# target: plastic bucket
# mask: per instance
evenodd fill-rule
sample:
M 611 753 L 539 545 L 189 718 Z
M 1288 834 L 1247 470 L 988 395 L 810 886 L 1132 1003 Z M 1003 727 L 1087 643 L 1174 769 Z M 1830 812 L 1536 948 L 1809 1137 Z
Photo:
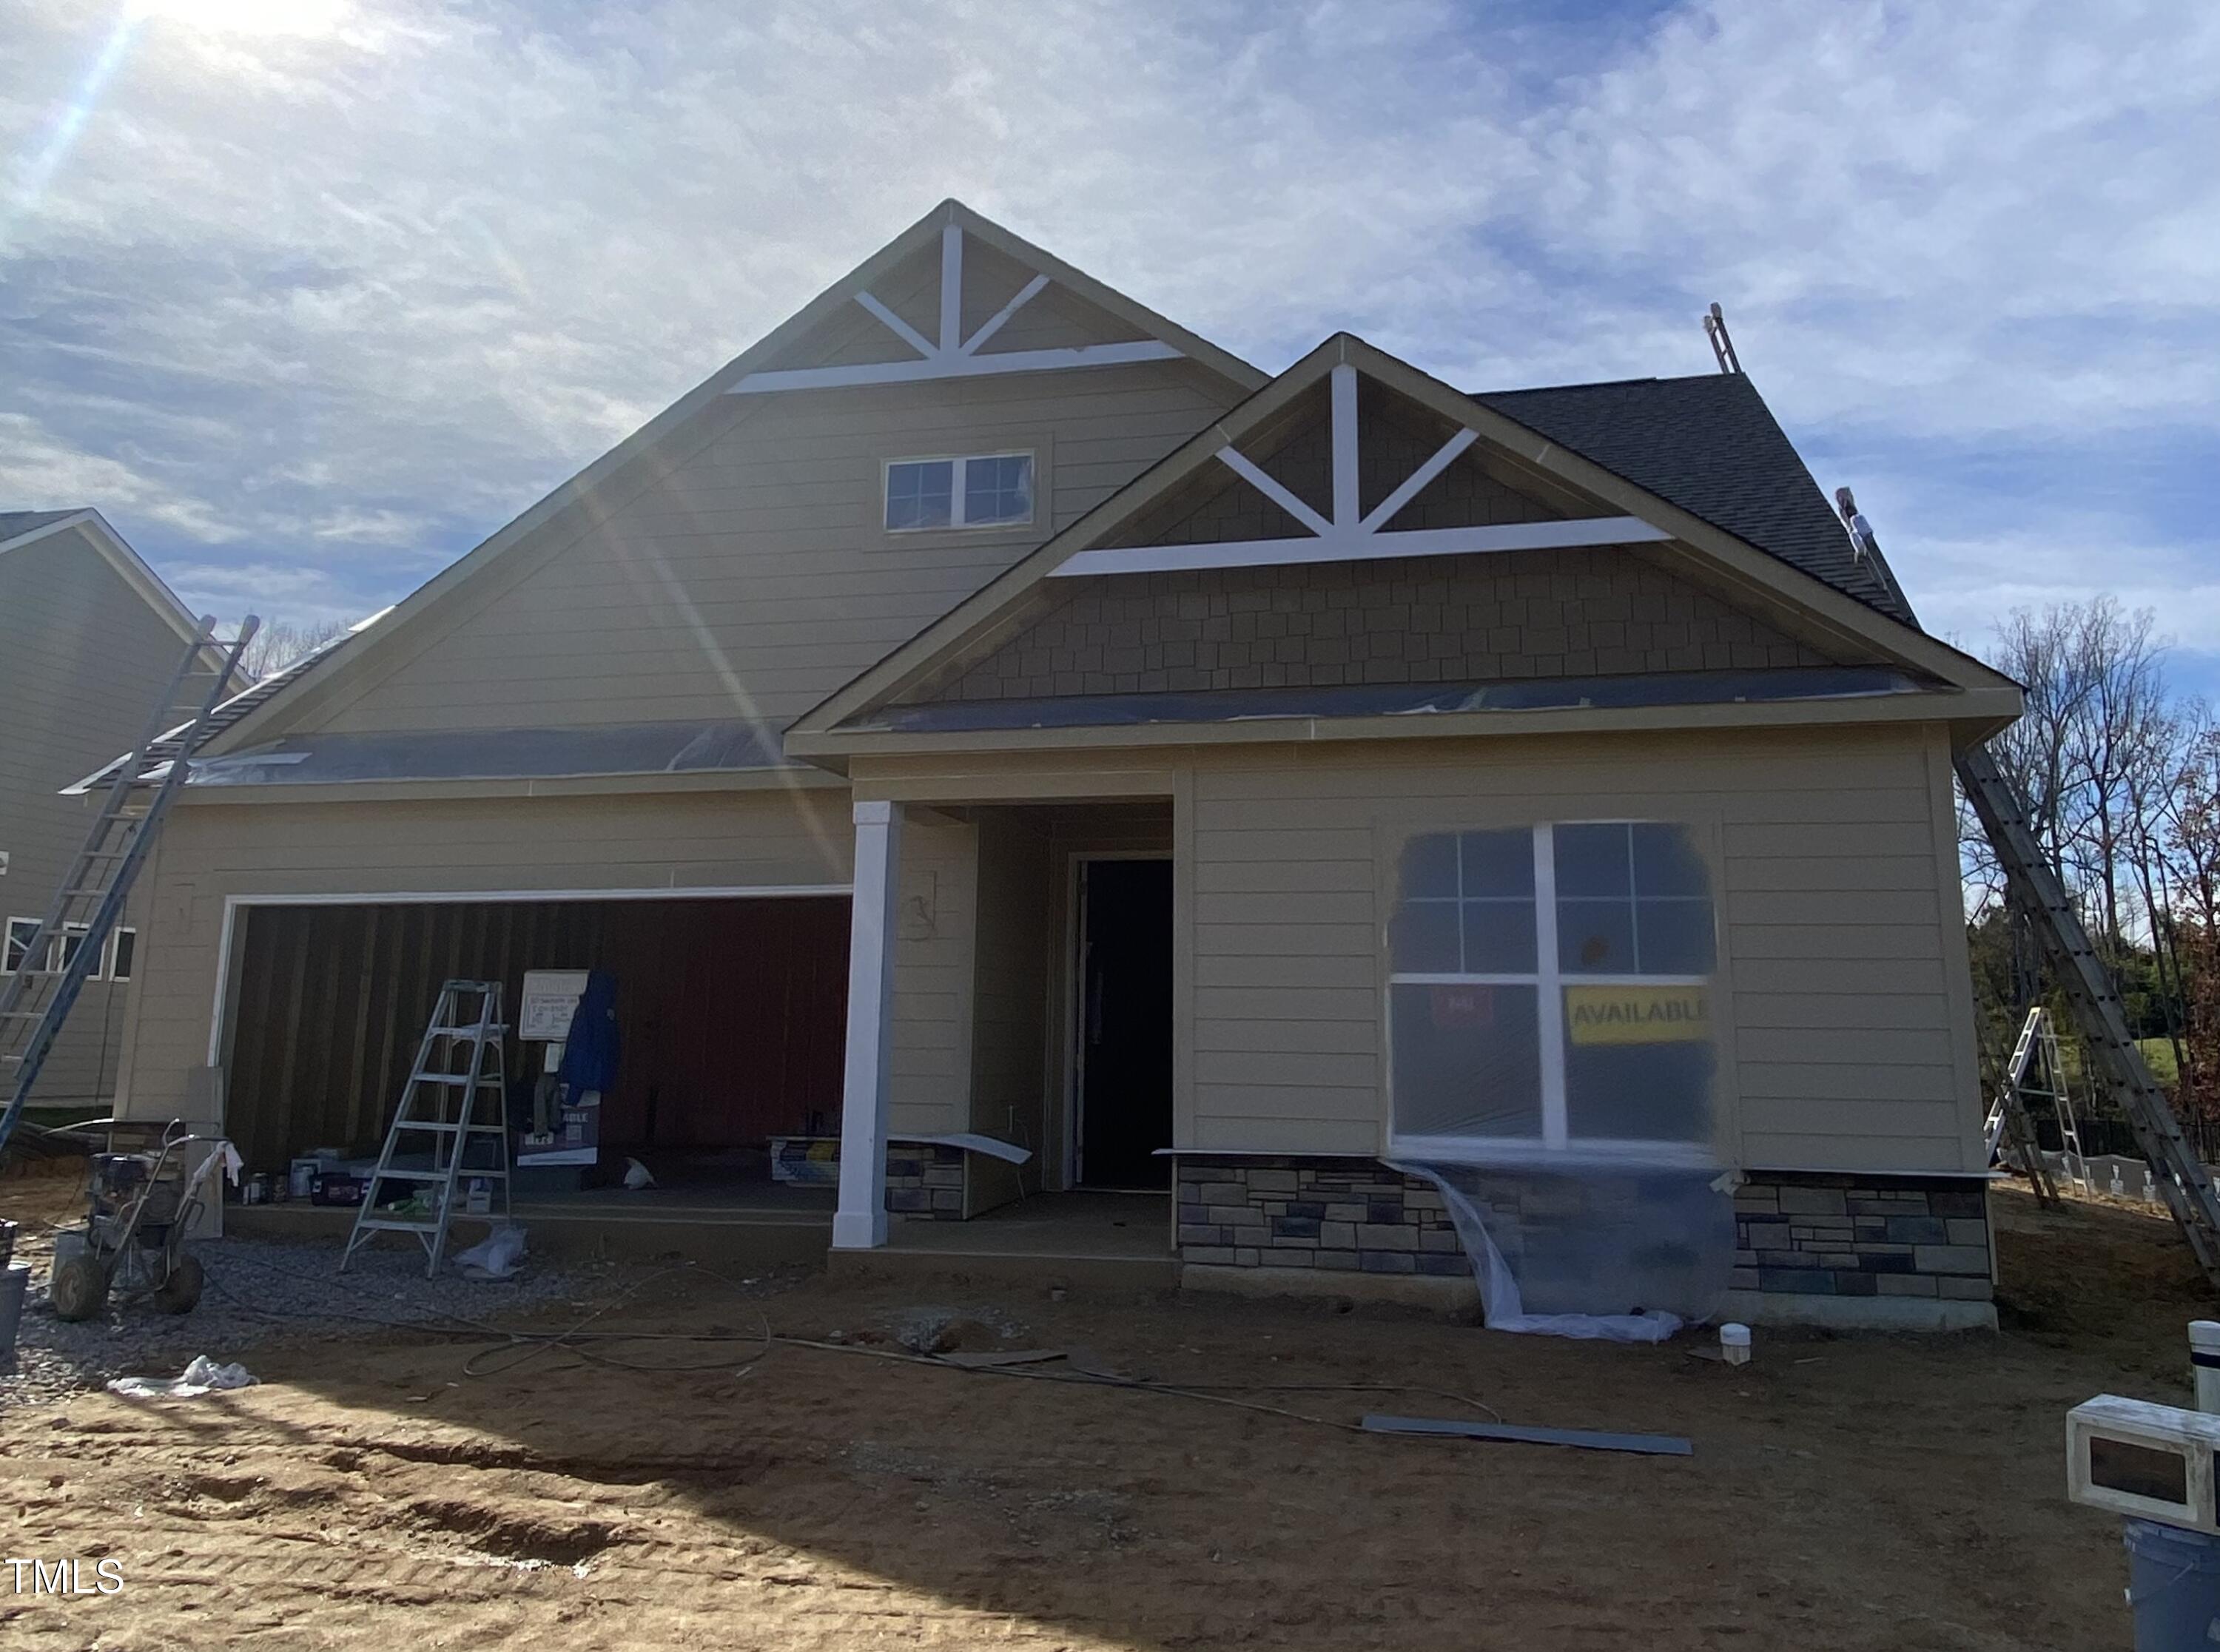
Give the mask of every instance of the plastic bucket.
M 10 1262 L 0 1274 L 0 1362 L 9 1361 L 13 1355 L 31 1272 L 30 1263 L 24 1262 Z
M 2130 1580 L 2128 1599 L 2134 1613 L 2135 1652 L 2179 1652 L 2210 1647 L 2220 1641 L 2220 1537 L 2128 1517 L 2123 1522 L 2123 1539 L 2129 1557 Z

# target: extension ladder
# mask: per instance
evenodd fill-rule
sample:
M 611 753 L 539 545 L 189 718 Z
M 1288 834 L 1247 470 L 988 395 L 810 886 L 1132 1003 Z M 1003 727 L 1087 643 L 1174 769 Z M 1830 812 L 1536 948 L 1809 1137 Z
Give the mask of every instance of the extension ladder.
M 2220 1291 L 2220 1202 L 2206 1168 L 2190 1146 L 2171 1107 L 2130 1035 L 2123 1003 L 2073 906 L 2028 822 L 2025 806 L 1985 747 L 1975 745 L 1955 755 L 1955 770 L 2005 873 L 2010 899 L 2023 913 L 2050 960 L 2098 1076 L 2117 1101 L 2151 1172 L 2160 1195 L 2180 1227 L 2209 1282 Z M 1909 619 L 1912 611 L 1871 532 L 1844 489 L 1836 496 L 1857 554 L 1870 558 L 1875 572 Z
M 2167 1204 L 2210 1281 L 2220 1289 L 2220 1207 L 2208 1171 L 2192 1150 L 2169 1105 L 2130 1034 L 2121 1001 L 2060 880 L 2043 857 L 2016 793 L 1983 747 L 1961 752 L 1955 764 L 1961 783 L 1998 855 L 2011 892 L 2052 962 L 2094 1067 L 2118 1102 Z
M 340 1261 L 342 1273 L 358 1249 L 382 1231 L 415 1235 L 427 1253 L 427 1278 L 437 1275 L 451 1223 L 458 1217 L 494 1225 L 509 1219 L 510 1209 L 502 985 L 498 982 L 448 980 L 441 989 Z M 481 1181 L 489 1184 L 485 1211 L 456 1210 L 457 1188 Z M 412 1186 L 415 1194 L 397 1210 L 380 1207 L 381 1187 L 387 1182 Z
M 214 617 L 204 617 L 128 757 L 106 771 L 105 790 L 93 824 L 47 910 L 0 988 L 0 1079 L 8 1098 L 0 1117 L 0 1150 L 4 1150 L 43 1066 L 87 980 L 97 971 L 159 824 L 189 772 L 188 757 L 196 748 L 213 714 L 226 699 L 259 622 L 250 615 L 228 644 L 214 639 Z M 145 795 L 140 791 L 149 747 L 174 741 L 176 752 Z M 203 691 L 195 679 L 210 677 Z

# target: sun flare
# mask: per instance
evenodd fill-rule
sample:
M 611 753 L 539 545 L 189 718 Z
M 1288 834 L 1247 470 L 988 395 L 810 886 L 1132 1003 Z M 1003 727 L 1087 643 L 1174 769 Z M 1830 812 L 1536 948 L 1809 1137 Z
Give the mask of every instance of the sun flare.
M 316 37 L 331 34 L 349 9 L 345 0 L 131 0 L 130 13 L 134 21 L 172 23 L 207 34 Z

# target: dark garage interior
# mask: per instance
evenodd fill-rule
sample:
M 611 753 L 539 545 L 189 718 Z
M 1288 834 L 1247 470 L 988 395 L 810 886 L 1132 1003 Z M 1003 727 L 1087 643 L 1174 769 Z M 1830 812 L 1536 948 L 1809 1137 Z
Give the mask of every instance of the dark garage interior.
M 527 969 L 602 969 L 614 976 L 623 1053 L 615 1085 L 602 1100 L 602 1167 L 638 1156 L 665 1182 L 763 1180 L 769 1138 L 838 1131 L 844 1034 L 849 905 L 845 897 L 783 897 L 265 906 L 246 908 L 230 1001 L 236 1007 L 227 1063 L 229 1131 L 251 1169 L 279 1170 L 295 1156 L 328 1147 L 351 1156 L 374 1156 L 444 981 L 500 979 L 511 1025 Z M 513 1038 L 508 1045 L 512 1077 L 527 1057 Z

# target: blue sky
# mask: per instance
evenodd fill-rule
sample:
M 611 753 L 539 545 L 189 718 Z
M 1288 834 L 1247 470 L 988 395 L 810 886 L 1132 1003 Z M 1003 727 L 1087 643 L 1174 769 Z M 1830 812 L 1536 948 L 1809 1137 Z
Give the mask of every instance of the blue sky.
M 97 504 L 196 606 L 305 620 L 359 617 L 408 590 L 706 375 L 945 195 L 954 195 L 1263 366 L 1276 369 L 1339 327 L 1475 389 L 1711 370 L 1698 315 L 1719 300 L 1750 372 L 1826 487 L 1852 484 L 1930 627 L 1977 645 L 2004 608 L 2105 591 L 2157 612 L 2187 685 L 2220 695 L 2220 9 L 2206 3 L 1860 3 L 1860 0 L 1506 3 L 927 4 L 861 0 L 439 4 L 425 0 L 11 0 L 0 47 L 0 508 Z

